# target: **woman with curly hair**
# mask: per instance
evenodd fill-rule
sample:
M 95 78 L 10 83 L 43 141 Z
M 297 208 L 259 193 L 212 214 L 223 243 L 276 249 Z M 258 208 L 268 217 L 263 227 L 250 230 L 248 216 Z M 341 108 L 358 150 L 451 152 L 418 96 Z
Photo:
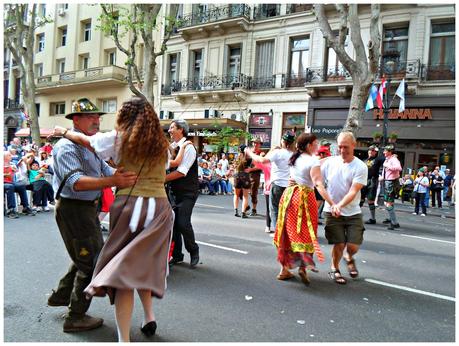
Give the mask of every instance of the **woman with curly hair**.
M 276 279 L 281 280 L 288 280 L 294 276 L 289 270 L 299 266 L 298 273 L 303 283 L 309 285 L 309 279 L 305 269 L 316 270 L 312 254 L 316 253 L 320 261 L 324 259 L 317 240 L 318 212 L 314 190 L 315 186 L 324 199 L 332 205 L 334 204 L 324 186 L 320 168 L 320 161 L 315 157 L 318 147 L 318 142 L 314 134 L 304 133 L 297 138 L 297 150 L 291 157 L 289 162 L 290 168 L 290 178 L 295 181 L 295 185 L 289 186 L 285 189 L 280 201 L 278 219 L 274 236 L 274 243 L 278 250 L 277 260 L 281 265 L 281 270 Z
M 168 274 L 168 255 L 174 218 L 173 212 L 167 198 L 164 186 L 169 145 L 153 107 L 143 98 L 135 97 L 123 104 L 117 115 L 116 129 L 107 133 L 99 133 L 90 137 L 59 127 L 55 128 L 54 135 L 61 135 L 92 150 L 104 160 L 112 158 L 117 165 L 138 173 L 138 178 L 135 185 L 130 188 L 120 189 L 110 210 L 110 232 L 97 261 L 91 282 L 85 290 L 87 297 L 109 295 L 111 305 L 115 303 L 115 312 L 119 341 L 130 341 L 129 336 L 134 299 L 133 290 L 137 290 L 144 309 L 144 321 L 140 330 L 148 336 L 155 335 L 156 323 L 152 307 L 152 296 L 162 299 L 166 286 L 166 278 Z

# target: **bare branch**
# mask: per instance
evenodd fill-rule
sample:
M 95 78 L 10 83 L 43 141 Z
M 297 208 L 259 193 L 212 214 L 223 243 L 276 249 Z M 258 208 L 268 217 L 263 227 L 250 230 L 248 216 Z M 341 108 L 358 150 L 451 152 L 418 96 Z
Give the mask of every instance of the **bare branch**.
M 372 4 L 371 7 L 370 35 L 370 41 L 368 42 L 369 56 L 369 69 L 372 74 L 377 74 L 378 68 L 380 57 L 381 38 L 379 30 L 380 6 L 379 4 Z
M 358 15 L 358 4 L 351 4 L 349 8 L 349 19 L 351 31 L 350 34 L 354 49 L 356 53 L 356 61 L 359 66 L 358 67 L 361 72 L 364 72 L 365 78 L 368 70 L 368 65 L 367 58 L 363 41 L 361 36 L 361 32 L 360 21 Z
M 345 68 L 353 75 L 358 72 L 357 63 L 349 56 L 345 50 L 344 43 L 340 45 L 340 43 L 333 33 L 330 25 L 325 13 L 324 4 L 313 4 L 314 12 L 320 27 L 321 32 L 328 42 L 329 46 L 335 51 L 339 59 Z

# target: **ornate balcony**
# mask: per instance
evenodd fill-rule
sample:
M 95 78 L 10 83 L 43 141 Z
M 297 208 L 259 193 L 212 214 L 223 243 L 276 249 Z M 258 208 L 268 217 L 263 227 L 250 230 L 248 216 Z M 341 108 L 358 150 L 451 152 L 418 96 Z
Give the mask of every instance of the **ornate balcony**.
M 254 20 L 260 20 L 267 19 L 273 17 L 279 16 L 280 14 L 280 5 L 278 4 L 262 4 L 257 6 L 254 10 L 254 14 L 253 16 Z
M 15 110 L 21 108 L 22 105 L 19 102 L 19 100 L 9 99 L 4 99 L 4 110 Z
M 276 76 L 274 75 L 270 77 L 264 77 L 250 78 L 249 89 L 254 90 L 262 90 L 271 89 L 275 88 Z
M 74 71 L 39 77 L 36 80 L 37 91 L 42 94 L 45 94 L 55 92 L 57 87 L 60 89 L 65 88 L 66 91 L 73 90 L 77 90 L 86 87 L 88 83 L 95 85 L 104 87 L 107 86 L 114 86 L 122 84 L 126 84 L 126 69 L 113 65 L 105 66 L 83 70 Z
M 185 40 L 189 40 L 191 35 L 202 34 L 205 38 L 215 32 L 221 35 L 225 33 L 227 29 L 237 27 L 242 29 L 242 31 L 247 31 L 250 17 L 251 9 L 250 7 L 244 4 L 229 4 L 224 6 L 214 7 L 207 11 L 193 13 L 184 16 L 180 18 L 176 26 L 176 32 L 181 35 Z
M 436 65 L 422 65 L 421 72 L 422 79 L 425 81 L 455 81 L 455 64 L 438 64 Z
M 291 14 L 303 12 L 310 11 L 312 10 L 313 6 L 312 4 L 307 4 L 301 3 L 303 4 L 287 4 L 286 14 Z
M 391 78 L 396 80 L 400 79 L 419 79 L 421 75 L 421 67 L 420 60 L 419 59 L 415 60 L 400 61 L 393 67 L 393 73 L 391 73 Z M 378 78 L 381 78 L 383 74 L 383 68 L 381 63 L 380 66 Z
M 233 99 L 235 95 L 241 98 L 245 98 L 245 96 L 250 87 L 251 78 L 243 74 L 240 74 L 235 76 L 228 75 L 218 76 L 208 76 L 200 78 L 194 78 L 177 81 L 162 86 L 161 94 L 164 96 L 170 95 L 175 97 L 176 101 L 182 103 L 188 98 L 203 100 L 204 98 L 209 97 L 216 101 L 223 101 L 227 96 Z

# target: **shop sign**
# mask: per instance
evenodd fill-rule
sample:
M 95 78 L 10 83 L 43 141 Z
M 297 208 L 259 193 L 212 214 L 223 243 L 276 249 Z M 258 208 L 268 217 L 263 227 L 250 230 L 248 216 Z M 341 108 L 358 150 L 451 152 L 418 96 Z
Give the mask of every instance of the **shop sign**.
M 264 128 L 271 128 L 272 126 L 272 116 L 271 116 L 267 113 L 260 114 L 256 114 L 252 113 L 249 120 L 249 126 L 251 127 Z
M 432 110 L 428 108 L 410 108 L 399 114 L 398 109 L 390 109 L 388 116 L 388 120 L 432 120 Z M 373 109 L 373 119 L 378 120 L 384 120 L 384 109 Z
M 253 136 L 251 137 L 257 137 L 261 139 L 263 143 L 262 143 L 261 147 L 264 148 L 270 148 L 271 146 L 271 129 L 249 129 L 249 133 Z
M 342 126 L 313 126 L 311 129 L 312 134 L 317 135 L 315 136 L 319 138 L 328 137 L 332 138 L 330 137 L 336 138 L 339 133 L 342 129 Z
M 203 137 L 207 137 L 216 136 L 216 133 L 214 132 L 210 132 L 206 133 L 201 131 L 193 131 L 195 132 L 190 132 L 189 131 L 188 136 L 192 137 L 194 136 Z

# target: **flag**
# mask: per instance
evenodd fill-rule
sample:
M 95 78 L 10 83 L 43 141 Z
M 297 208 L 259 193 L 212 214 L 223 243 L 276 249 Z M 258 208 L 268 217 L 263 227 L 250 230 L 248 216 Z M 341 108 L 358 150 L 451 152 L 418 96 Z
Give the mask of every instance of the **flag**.
M 403 79 L 397 89 L 395 95 L 399 97 L 400 98 L 399 109 L 399 113 L 402 113 L 405 109 L 405 80 Z
M 366 112 L 374 108 L 374 103 L 376 100 L 378 89 L 374 84 L 372 84 L 366 105 L 365 110 Z
M 377 100 L 376 98 L 378 108 L 381 109 L 383 108 L 383 96 L 386 92 L 386 83 L 387 83 L 384 77 L 383 77 L 381 81 L 381 86 L 380 84 L 379 90 L 377 96 Z
M 25 112 L 21 110 L 20 113 L 21 118 L 24 122 L 24 120 L 29 120 L 29 117 L 28 116 Z

